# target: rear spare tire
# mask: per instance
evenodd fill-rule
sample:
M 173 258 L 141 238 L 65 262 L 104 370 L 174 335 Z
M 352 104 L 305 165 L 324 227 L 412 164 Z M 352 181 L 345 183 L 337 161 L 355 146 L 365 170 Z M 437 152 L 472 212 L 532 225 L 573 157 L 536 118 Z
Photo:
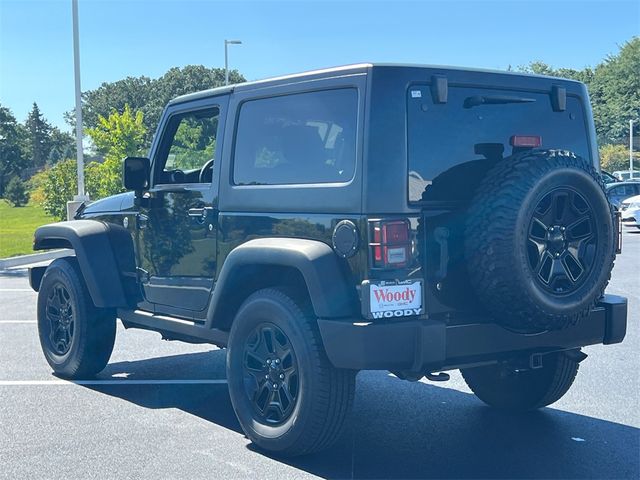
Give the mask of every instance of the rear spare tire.
M 465 231 L 465 250 L 470 280 L 480 301 L 497 322 L 510 329 L 525 332 L 561 329 L 575 323 L 584 316 L 601 296 L 609 280 L 615 256 L 616 235 L 612 212 L 598 173 L 592 165 L 572 153 L 564 151 L 530 151 L 506 158 L 489 171 L 479 188 L 470 208 Z

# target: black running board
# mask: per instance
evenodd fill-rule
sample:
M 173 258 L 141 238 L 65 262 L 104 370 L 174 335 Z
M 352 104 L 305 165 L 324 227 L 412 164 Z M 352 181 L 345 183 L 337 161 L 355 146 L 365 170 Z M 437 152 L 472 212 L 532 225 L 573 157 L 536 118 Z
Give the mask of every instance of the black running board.
M 135 328 L 159 332 L 166 339 L 183 341 L 189 343 L 210 343 L 222 347 L 227 345 L 229 333 L 225 331 L 213 328 L 208 328 L 189 320 L 172 317 L 165 315 L 159 315 L 149 312 L 141 310 L 132 310 L 118 309 L 116 314 L 126 328 Z

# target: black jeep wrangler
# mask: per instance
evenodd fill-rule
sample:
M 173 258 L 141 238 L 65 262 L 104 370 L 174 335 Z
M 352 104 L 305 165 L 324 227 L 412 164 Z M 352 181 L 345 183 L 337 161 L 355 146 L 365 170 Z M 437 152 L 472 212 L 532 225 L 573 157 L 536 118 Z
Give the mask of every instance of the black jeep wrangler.
M 618 222 L 604 194 L 590 105 L 584 84 L 548 77 L 436 67 L 362 64 L 230 86 L 179 97 L 166 107 L 148 158 L 124 159 L 125 192 L 82 208 L 74 220 L 40 227 L 35 234 L 34 249 L 71 248 L 76 254 L 30 271 L 31 286 L 38 291 L 38 326 L 43 353 L 57 375 L 73 379 L 96 375 L 109 362 L 118 317 L 125 327 L 158 331 L 164 339 L 208 343 L 227 348 L 227 375 L 231 401 L 246 436 L 265 450 L 288 455 L 303 454 L 329 446 L 339 435 L 353 401 L 356 371 L 366 369 L 389 370 L 402 379 L 447 380 L 446 370 L 459 369 L 470 387 L 487 405 L 524 411 L 549 405 L 567 393 L 585 356 L 581 346 L 621 343 L 626 331 L 626 299 L 604 294 L 619 244 Z

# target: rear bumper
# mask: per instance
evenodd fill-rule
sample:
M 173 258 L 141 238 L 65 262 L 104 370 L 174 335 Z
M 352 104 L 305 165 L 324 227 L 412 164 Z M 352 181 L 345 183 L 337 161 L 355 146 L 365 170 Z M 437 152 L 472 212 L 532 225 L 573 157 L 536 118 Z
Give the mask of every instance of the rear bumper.
M 392 321 L 381 323 L 358 322 L 322 319 L 318 321 L 323 342 L 329 359 L 335 367 L 362 370 L 393 370 L 417 372 L 431 372 L 458 368 L 462 366 L 494 361 L 519 355 L 571 349 L 597 344 L 612 344 L 621 342 L 626 334 L 627 314 L 627 298 L 606 294 L 588 316 L 576 325 L 562 330 L 527 335 L 512 332 L 492 323 L 474 323 L 462 325 L 446 325 L 443 321 L 428 320 Z

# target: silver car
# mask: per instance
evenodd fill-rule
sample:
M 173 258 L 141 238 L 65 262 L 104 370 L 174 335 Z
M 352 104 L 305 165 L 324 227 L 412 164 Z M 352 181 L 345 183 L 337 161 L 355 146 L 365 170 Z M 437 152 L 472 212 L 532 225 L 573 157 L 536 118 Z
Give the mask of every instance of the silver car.
M 640 195 L 636 195 L 636 196 L 625 199 L 621 204 L 621 220 L 624 225 L 631 227 L 635 226 L 636 228 L 640 229 Z

